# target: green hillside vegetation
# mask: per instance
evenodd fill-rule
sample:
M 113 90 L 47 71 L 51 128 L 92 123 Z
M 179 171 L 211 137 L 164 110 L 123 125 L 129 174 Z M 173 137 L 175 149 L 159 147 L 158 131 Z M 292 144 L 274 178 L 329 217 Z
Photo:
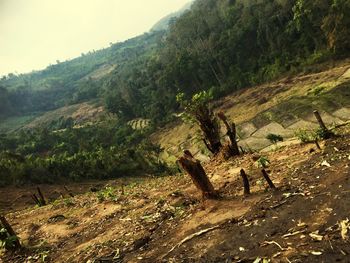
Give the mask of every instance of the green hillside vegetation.
M 41 71 L 18 75 L 9 74 L 0 81 L 0 116 L 2 120 L 16 116 L 39 114 L 65 106 L 93 100 L 103 103 L 107 111 L 114 115 L 113 121 L 106 121 L 91 126 L 74 127 L 74 120 L 59 117 L 53 122 L 36 130 L 24 129 L 8 134 L 2 134 L 0 139 L 1 155 L 1 180 L 4 184 L 34 181 L 52 181 L 58 178 L 68 178 L 74 180 L 89 178 L 108 178 L 139 173 L 164 171 L 165 167 L 156 157 L 159 147 L 148 142 L 148 135 L 156 128 L 174 119 L 174 112 L 179 111 L 176 95 L 182 92 L 185 99 L 205 89 L 216 99 L 237 90 L 299 72 L 313 70 L 314 65 L 348 57 L 350 49 L 350 2 L 346 0 L 272 0 L 268 1 L 248 0 L 196 0 L 191 9 L 173 22 L 168 31 L 154 31 L 98 51 L 90 52 L 70 61 L 58 62 Z M 151 120 L 146 130 L 134 130 L 126 123 L 133 119 Z M 300 102 L 303 106 L 309 102 L 306 98 Z M 275 116 L 282 119 L 276 109 Z M 332 100 L 332 95 L 327 99 Z
M 72 122 L 68 119 L 60 123 L 66 128 L 56 131 L 44 128 L 27 131 L 23 130 L 17 133 L 5 134 L 0 135 L 0 148 L 4 150 L 0 151 L 0 185 L 32 183 L 54 183 L 70 181 L 79 181 L 89 179 L 103 179 L 150 174 L 156 175 L 169 170 L 167 166 L 157 157 L 162 148 L 147 141 L 148 134 L 147 130 L 140 131 L 134 130 L 129 125 L 119 126 L 113 121 L 99 125 L 95 125 L 77 129 L 72 129 Z
M 57 61 L 57 64 L 48 66 L 45 70 L 24 74 L 17 75 L 11 74 L 3 77 L 0 81 L 0 87 L 1 99 L 5 101 L 1 105 L 0 118 L 6 116 L 26 114 L 36 112 L 43 112 L 64 106 L 103 97 L 105 88 L 104 77 L 114 71 L 123 71 L 126 64 L 136 59 L 142 54 L 149 52 L 156 48 L 164 32 L 156 32 L 151 34 L 145 34 L 126 41 L 122 43 L 111 44 L 111 47 L 96 51 L 90 52 L 70 61 L 61 62 Z

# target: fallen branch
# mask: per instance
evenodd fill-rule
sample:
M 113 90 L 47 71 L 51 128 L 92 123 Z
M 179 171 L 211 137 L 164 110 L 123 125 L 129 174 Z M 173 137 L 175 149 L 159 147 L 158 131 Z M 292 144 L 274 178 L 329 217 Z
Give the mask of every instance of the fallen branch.
M 285 200 L 275 205 L 270 207 L 270 209 L 275 209 L 281 206 L 286 203 L 287 203 L 288 200 Z
M 329 130 L 332 130 L 346 126 L 350 124 L 350 121 L 348 121 L 346 122 L 341 124 L 335 125 L 335 126 L 330 128 Z
M 205 229 L 202 230 L 188 236 L 182 240 L 170 249 L 162 258 L 166 257 L 168 255 L 177 248 L 181 246 L 183 244 L 196 237 L 200 236 L 213 230 L 217 229 L 221 227 L 221 225 L 218 225 Z

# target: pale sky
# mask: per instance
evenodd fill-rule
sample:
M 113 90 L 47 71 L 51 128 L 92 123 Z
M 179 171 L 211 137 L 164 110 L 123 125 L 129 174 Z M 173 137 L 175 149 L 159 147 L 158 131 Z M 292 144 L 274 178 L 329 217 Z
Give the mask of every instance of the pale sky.
M 61 61 L 79 56 L 83 53 L 109 46 L 110 42 L 119 42 L 146 32 L 160 19 L 166 15 L 178 10 L 191 0 L 0 0 L 0 76 L 11 72 L 24 73 L 45 68 L 49 63 L 54 64 L 57 59 Z

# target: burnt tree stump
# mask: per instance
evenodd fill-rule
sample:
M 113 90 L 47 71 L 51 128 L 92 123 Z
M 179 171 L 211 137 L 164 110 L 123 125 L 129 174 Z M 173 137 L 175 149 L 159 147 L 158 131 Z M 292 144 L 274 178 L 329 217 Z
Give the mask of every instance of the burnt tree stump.
M 179 163 L 182 167 L 188 174 L 191 178 L 197 189 L 201 191 L 204 198 L 208 198 L 212 199 L 218 197 L 218 195 L 210 181 L 204 169 L 199 160 L 195 159 L 191 153 L 187 150 L 184 152 L 184 156 L 179 158 L 178 161 Z
M 248 178 L 243 168 L 242 170 L 241 168 L 240 173 L 240 174 L 243 180 L 244 191 L 244 195 L 249 195 L 250 193 L 250 187 Z

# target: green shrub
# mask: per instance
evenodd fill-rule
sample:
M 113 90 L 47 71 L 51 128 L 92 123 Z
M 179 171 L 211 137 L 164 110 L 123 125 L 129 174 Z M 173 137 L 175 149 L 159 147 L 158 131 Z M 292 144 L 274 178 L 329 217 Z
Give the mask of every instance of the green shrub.
M 97 193 L 97 197 L 100 203 L 106 200 L 110 200 L 115 201 L 117 199 L 117 195 L 115 193 L 115 189 L 112 187 L 106 187 L 106 188 L 102 190 Z
M 301 142 L 306 143 L 314 142 L 317 138 L 317 134 L 314 131 L 305 129 L 298 129 L 295 133 L 295 135 Z
M 275 144 L 276 143 L 280 141 L 283 141 L 284 140 L 282 136 L 280 135 L 270 133 L 270 134 L 267 135 L 266 138 L 267 139 L 271 142 Z
M 257 166 L 261 168 L 266 168 L 268 167 L 270 163 L 269 159 L 265 156 L 261 156 L 257 161 Z

